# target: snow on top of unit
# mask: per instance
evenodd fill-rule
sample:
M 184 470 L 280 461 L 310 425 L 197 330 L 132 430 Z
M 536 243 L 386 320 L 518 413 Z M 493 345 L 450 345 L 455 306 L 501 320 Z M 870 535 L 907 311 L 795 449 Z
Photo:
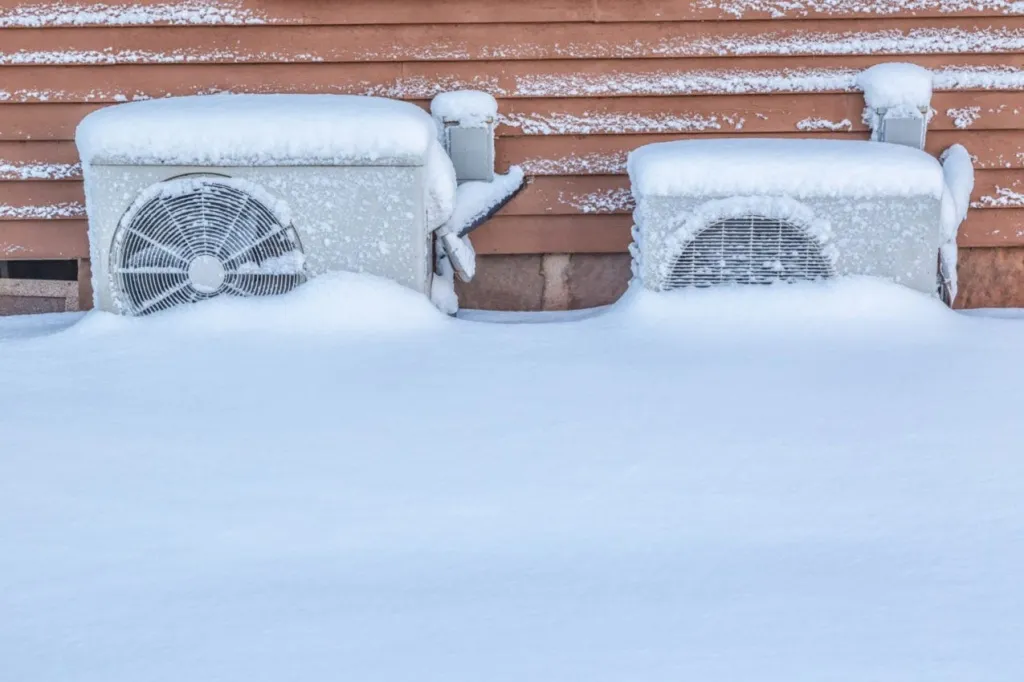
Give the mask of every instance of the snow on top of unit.
M 923 151 L 902 146 L 864 141 L 753 139 L 686 140 L 648 145 L 630 153 L 628 168 L 634 192 L 637 196 L 707 195 L 711 197 L 737 195 L 846 196 L 878 196 L 930 195 L 940 199 L 944 189 L 942 168 L 935 159 Z
M 485 92 L 474 90 L 462 90 L 443 93 L 435 97 L 431 103 L 431 112 L 434 117 L 443 121 L 457 121 L 465 125 L 477 125 L 482 126 L 493 122 L 497 119 L 498 109 L 498 104 L 493 96 Z
M 873 109 L 909 106 L 926 109 L 930 106 L 933 86 L 933 73 L 927 69 L 911 63 L 882 63 L 869 68 L 859 74 L 856 80 L 857 87 L 863 90 L 866 104 Z
M 83 162 L 97 164 L 242 165 L 307 165 L 349 163 L 380 165 L 424 165 L 427 161 L 437 134 L 434 122 L 423 110 L 409 103 L 371 97 L 336 95 L 215 95 L 159 99 L 113 106 L 88 115 L 77 130 L 76 140 Z

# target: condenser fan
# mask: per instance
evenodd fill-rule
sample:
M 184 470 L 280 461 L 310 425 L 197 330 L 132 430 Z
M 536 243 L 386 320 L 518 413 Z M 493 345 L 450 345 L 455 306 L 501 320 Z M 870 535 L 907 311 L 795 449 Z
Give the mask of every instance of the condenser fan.
M 265 192 L 252 184 L 225 178 L 203 177 L 185 177 L 161 183 L 145 193 L 125 216 L 115 234 L 111 258 L 111 272 L 117 303 L 123 312 L 134 315 L 144 315 L 183 304 L 196 302 L 224 294 L 244 297 L 273 295 L 288 292 L 306 280 L 304 254 L 296 233 Z

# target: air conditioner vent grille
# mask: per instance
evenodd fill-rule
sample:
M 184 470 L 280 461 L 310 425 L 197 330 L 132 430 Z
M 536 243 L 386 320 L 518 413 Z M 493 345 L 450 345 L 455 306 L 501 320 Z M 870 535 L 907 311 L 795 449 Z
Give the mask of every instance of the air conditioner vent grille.
M 707 287 L 726 285 L 745 285 L 816 280 L 834 276 L 832 263 L 824 256 L 820 244 L 797 225 L 781 220 L 752 215 L 721 220 L 700 231 L 684 248 L 672 264 L 664 288 Z
M 144 315 L 183 304 L 196 302 L 224 294 L 244 297 L 280 294 L 289 291 L 305 281 L 304 257 L 299 239 L 292 227 L 283 223 L 269 206 L 237 183 L 228 180 L 190 177 L 164 182 L 127 215 L 115 234 L 111 258 L 111 275 L 118 307 L 127 314 Z

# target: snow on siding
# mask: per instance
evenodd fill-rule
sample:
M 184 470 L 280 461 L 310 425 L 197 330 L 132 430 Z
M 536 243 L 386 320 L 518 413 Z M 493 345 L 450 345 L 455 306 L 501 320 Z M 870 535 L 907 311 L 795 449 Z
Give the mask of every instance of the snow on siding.
M 717 94 L 750 94 L 755 93 L 844 91 L 852 90 L 858 71 L 850 69 L 788 69 L 775 71 L 738 70 L 636 73 L 624 72 L 607 74 L 597 73 L 533 74 L 517 77 L 515 90 L 521 97 L 596 97 L 603 96 Z
M 975 54 L 1024 51 L 1024 30 L 992 27 L 968 30 L 954 27 L 896 30 L 829 32 L 807 31 L 748 34 L 682 36 L 650 40 L 631 40 L 620 42 L 516 43 L 505 45 L 486 45 L 474 50 L 467 42 L 439 41 L 425 45 L 387 44 L 352 55 L 345 52 L 345 59 L 364 61 L 407 59 L 416 60 L 527 59 L 559 58 L 582 59 L 611 58 L 675 58 L 715 56 Z M 66 50 L 22 50 L 0 54 L 0 64 L 40 64 L 197 63 L 231 62 L 246 63 L 297 63 L 330 61 L 337 58 L 336 51 L 284 53 L 245 49 L 240 46 L 224 46 L 213 49 L 181 49 L 162 52 L 142 49 Z
M 10 163 L 0 159 L 0 180 L 56 180 L 77 179 L 81 177 L 81 165 L 77 163 L 70 164 L 58 163 L 47 164 L 43 163 Z
M 852 123 L 848 118 L 837 122 L 821 118 L 814 118 L 812 117 L 803 119 L 796 124 L 797 129 L 803 131 L 830 131 L 834 132 L 845 131 L 851 131 L 853 127 Z
M 823 14 L 886 15 L 928 11 L 946 14 L 966 12 L 996 12 L 1011 14 L 1024 11 L 1024 2 L 1013 0 L 700 0 L 700 6 L 706 9 L 719 9 L 738 18 L 748 17 L 753 14 L 767 14 L 775 18 L 787 16 L 806 16 L 812 14 Z
M 249 25 L 266 23 L 265 18 L 260 14 L 243 7 L 243 3 L 237 0 L 229 2 L 214 2 L 210 0 L 185 0 L 148 5 L 141 5 L 133 2 L 111 3 L 87 3 L 57 2 L 25 4 L 9 9 L 0 9 L 0 28 L 15 27 L 47 27 L 93 25 L 104 25 L 117 26 L 163 24 L 186 25 Z
M 855 92 L 858 69 L 835 69 L 791 69 L 771 71 L 739 70 L 676 72 L 648 72 L 533 74 L 516 77 L 514 87 L 506 88 L 496 76 L 427 78 L 422 76 L 402 77 L 386 83 L 368 84 L 364 82 L 321 87 L 321 93 L 356 94 L 405 99 L 429 99 L 443 92 L 454 90 L 481 90 L 498 97 L 594 97 L 749 94 Z M 1024 90 L 1024 70 L 1013 67 L 985 67 L 961 66 L 934 70 L 934 86 L 936 90 Z M 150 98 L 146 92 L 96 89 L 83 93 L 43 89 L 0 90 L 0 102 L 95 101 L 123 102 Z M 217 94 L 228 90 L 197 86 L 191 94 Z M 268 84 L 263 90 L 278 92 L 282 88 Z
M 1021 193 L 1011 188 L 997 186 L 995 195 L 986 195 L 982 196 L 976 201 L 971 203 L 971 208 L 1024 208 L 1024 193 Z
M 732 129 L 741 130 L 745 121 L 741 117 L 723 114 L 706 116 L 699 114 L 648 114 L 587 112 L 579 115 L 563 112 L 556 112 L 549 114 L 508 113 L 500 116 L 501 122 L 507 126 L 520 129 L 527 135 L 579 135 L 617 133 L 621 134 L 636 133 L 670 133 L 715 131 Z
M 77 218 L 86 218 L 85 205 L 78 202 L 63 202 L 58 204 L 46 205 L 15 206 L 0 204 L 0 219 L 16 219 L 21 220 L 44 219 Z
M 955 127 L 959 129 L 966 129 L 972 126 L 976 121 L 980 119 L 981 107 L 974 106 L 959 108 L 952 108 L 947 110 L 946 114 L 952 120 Z
M 520 164 L 527 175 L 597 175 L 606 174 L 611 175 L 625 173 L 626 167 L 627 151 L 616 153 L 595 153 L 578 155 L 574 154 L 559 158 L 530 158 Z
M 559 202 L 571 206 L 582 214 L 610 214 L 633 211 L 634 201 L 631 191 L 627 188 L 615 188 L 596 191 L 588 193 L 575 195 L 564 192 L 559 192 Z

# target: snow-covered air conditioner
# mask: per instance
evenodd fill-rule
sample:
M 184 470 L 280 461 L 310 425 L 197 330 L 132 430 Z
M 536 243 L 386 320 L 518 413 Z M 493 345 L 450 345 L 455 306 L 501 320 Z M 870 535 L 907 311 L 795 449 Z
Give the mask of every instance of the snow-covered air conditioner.
M 636 275 L 646 288 L 655 290 L 818 280 L 849 274 L 879 276 L 931 294 L 936 294 L 938 252 L 956 229 L 941 164 L 925 152 L 908 147 L 864 141 L 731 139 L 669 142 L 650 145 L 630 154 L 629 171 L 636 203 L 633 252 Z
M 449 225 L 456 212 L 457 186 L 454 166 L 440 143 L 432 116 L 412 104 L 378 98 L 318 95 L 219 95 L 146 101 L 107 108 L 85 118 L 76 137 L 84 168 L 95 302 L 98 309 L 138 316 L 220 295 L 250 296 L 284 293 L 321 273 L 340 270 L 383 276 L 430 296 L 450 313 L 455 305 L 450 272 L 438 274 L 438 252 L 457 248 L 461 275 L 471 275 L 473 254 L 464 226 Z M 442 229 L 448 238 L 434 243 Z

